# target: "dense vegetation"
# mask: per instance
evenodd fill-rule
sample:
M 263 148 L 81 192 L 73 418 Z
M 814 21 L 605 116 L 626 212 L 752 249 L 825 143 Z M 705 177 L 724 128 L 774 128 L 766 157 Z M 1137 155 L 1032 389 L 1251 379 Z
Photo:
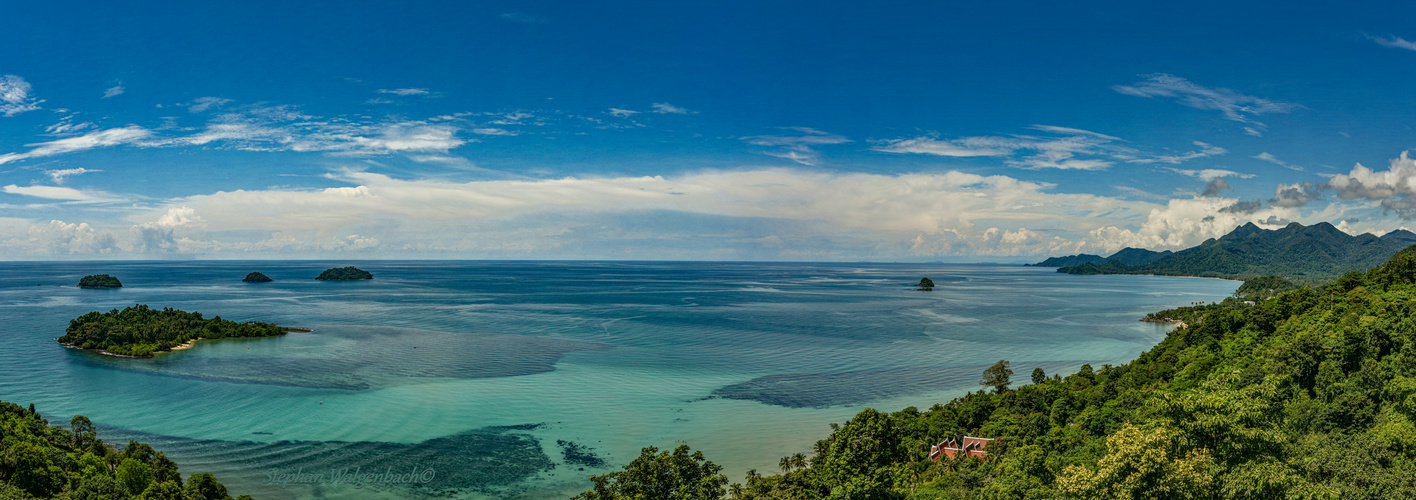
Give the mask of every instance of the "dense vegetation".
M 373 279 L 372 274 L 368 272 L 349 265 L 348 267 L 327 269 L 320 274 L 316 279 L 321 280 L 362 280 Z
M 74 416 L 70 422 L 70 429 L 49 425 L 30 404 L 29 409 L 9 402 L 0 402 L 0 463 L 0 500 L 24 500 L 34 498 L 52 498 L 82 500 L 232 500 L 226 489 L 210 474 L 194 474 L 184 482 L 178 471 L 178 465 L 160 452 L 143 443 L 131 442 L 120 451 L 109 446 L 99 439 L 92 423 L 84 416 Z M 250 500 L 250 496 L 242 495 L 235 500 Z
M 1369 234 L 1351 236 L 1324 222 L 1309 226 L 1293 223 L 1281 229 L 1265 230 L 1251 223 L 1239 227 L 1221 238 L 1208 240 L 1199 245 L 1144 264 L 1128 264 L 1114 259 L 1099 263 L 1089 262 L 1059 268 L 1058 272 L 1074 274 L 1145 274 L 1243 279 L 1266 275 L 1277 275 L 1305 285 L 1315 285 L 1333 280 L 1345 273 L 1363 270 L 1379 265 L 1401 249 L 1416 242 L 1416 233 L 1398 230 L 1379 237 Z
M 918 284 L 916 284 L 919 290 L 927 291 L 931 291 L 935 284 L 932 280 L 927 277 L 923 277 Z
M 116 277 L 104 274 L 92 275 L 82 277 L 78 286 L 82 288 L 117 288 L 122 287 L 121 283 Z
M 241 281 L 253 283 L 256 282 L 269 282 L 273 281 L 272 279 L 262 273 L 258 272 L 251 272 Z
M 1090 264 L 1100 265 L 1112 261 L 1131 266 L 1147 264 L 1173 254 L 1168 250 L 1159 252 L 1143 249 L 1127 247 L 1107 257 L 1102 257 L 1097 255 L 1083 254 L 1061 257 L 1052 257 L 1033 265 L 1040 267 L 1069 267 Z
M 1249 306 L 1239 299 L 1175 310 L 1191 320 L 1131 363 L 1119 366 L 1086 367 L 1064 378 L 1033 371 L 1033 384 L 1011 389 L 1005 384 L 1006 364 L 993 366 L 981 384 L 995 386 L 922 411 L 912 407 L 891 414 L 865 409 L 815 445 L 814 455 L 783 458 L 781 475 L 748 474 L 746 482 L 729 487 L 731 497 L 745 499 L 1142 498 L 1416 498 L 1416 247 L 1411 247 L 1369 272 L 1347 274 L 1320 291 L 1295 289 Z M 994 438 L 985 457 L 928 461 L 930 445 L 964 434 Z
M 72 320 L 64 336 L 57 339 L 59 343 L 86 349 L 100 349 L 110 353 L 131 356 L 149 356 L 154 352 L 165 351 L 195 339 L 209 339 L 276 336 L 285 334 L 288 330 L 275 324 L 255 322 L 239 323 L 217 317 L 205 320 L 200 312 L 188 312 L 167 308 L 160 310 L 143 305 L 137 305 L 121 310 L 113 309 L 106 313 L 90 312 Z

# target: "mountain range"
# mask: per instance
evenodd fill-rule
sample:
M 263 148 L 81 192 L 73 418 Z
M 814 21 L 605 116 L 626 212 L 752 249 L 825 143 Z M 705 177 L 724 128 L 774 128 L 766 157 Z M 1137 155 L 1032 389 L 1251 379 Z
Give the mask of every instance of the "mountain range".
M 1217 239 L 1209 239 L 1197 246 L 1174 252 L 1156 252 L 1142 249 L 1126 248 L 1106 258 L 1085 254 L 1047 259 L 1035 266 L 1059 267 L 1058 272 L 1073 274 L 1144 274 L 1242 279 L 1273 274 L 1308 284 L 1329 281 L 1349 272 L 1365 270 L 1381 264 L 1399 251 L 1416 243 L 1416 233 L 1402 229 L 1396 230 L 1379 237 L 1368 233 L 1352 236 L 1325 222 L 1307 226 L 1295 222 L 1279 229 L 1267 230 L 1248 223 Z

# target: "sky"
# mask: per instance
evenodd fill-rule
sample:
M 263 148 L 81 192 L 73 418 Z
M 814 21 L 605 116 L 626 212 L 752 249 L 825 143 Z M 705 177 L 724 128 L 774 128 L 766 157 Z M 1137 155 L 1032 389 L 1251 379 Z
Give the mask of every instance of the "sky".
M 0 260 L 117 259 L 573 259 L 797 261 L 1032 262 L 1051 255 L 1188 248 L 1250 221 L 1268 229 L 1327 221 L 1352 234 L 1416 227 L 1416 129 L 1416 48 L 1415 5 L 1407 3 L 1203 2 L 616 2 L 53 2 L 10 4 L 0 18 Z

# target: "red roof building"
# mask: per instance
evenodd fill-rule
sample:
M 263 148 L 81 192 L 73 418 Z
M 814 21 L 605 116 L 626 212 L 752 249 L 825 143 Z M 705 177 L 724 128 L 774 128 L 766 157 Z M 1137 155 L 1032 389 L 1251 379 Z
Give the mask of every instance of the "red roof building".
M 965 457 L 983 457 L 989 455 L 985 448 L 993 439 L 968 436 L 964 436 L 962 441 L 957 441 L 952 437 L 932 447 L 929 456 L 930 461 L 938 462 L 942 456 L 953 459 L 961 455 Z

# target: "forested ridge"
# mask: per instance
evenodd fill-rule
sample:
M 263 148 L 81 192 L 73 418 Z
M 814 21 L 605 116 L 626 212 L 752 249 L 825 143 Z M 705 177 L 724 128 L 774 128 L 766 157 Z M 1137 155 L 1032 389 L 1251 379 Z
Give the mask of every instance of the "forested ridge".
M 289 329 L 270 323 L 252 322 L 240 323 L 216 317 L 205 320 L 200 312 L 189 312 L 167 308 L 159 310 L 141 304 L 119 310 L 115 309 L 105 312 L 89 312 L 71 321 L 64 336 L 57 338 L 58 343 L 88 349 L 99 349 L 115 354 L 134 356 L 150 356 L 153 352 L 164 351 L 196 339 L 214 339 L 244 337 L 260 337 L 284 335 Z
M 1189 321 L 1132 362 L 1118 366 L 1085 367 L 1063 378 L 1035 371 L 1028 386 L 979 391 L 926 410 L 908 408 L 890 414 L 867 408 L 816 443 L 812 453 L 782 458 L 780 474 L 749 473 L 742 484 L 703 478 L 712 462 L 694 468 L 684 452 L 655 456 L 651 448 L 624 471 L 597 477 L 596 488 L 581 496 L 588 499 L 625 498 L 644 483 L 696 493 L 675 498 L 807 499 L 1101 498 L 1416 498 L 1416 274 L 1416 246 L 1365 273 L 1351 273 L 1318 290 L 1307 287 L 1264 297 L 1284 282 L 1269 278 L 1246 290 L 1255 301 L 1232 300 L 1170 311 Z M 994 438 L 984 458 L 927 460 L 930 445 L 966 435 Z M 692 472 L 676 483 L 681 470 Z
M 226 489 L 210 473 L 193 474 L 184 481 L 179 473 L 177 464 L 146 444 L 131 441 L 121 450 L 110 447 L 97 437 L 97 432 L 90 420 L 82 416 L 72 417 L 69 429 L 50 425 L 31 405 L 27 408 L 8 402 L 0 402 L 0 499 L 13 500 L 44 498 L 83 500 L 232 500 Z M 242 495 L 235 500 L 250 500 L 250 496 Z

